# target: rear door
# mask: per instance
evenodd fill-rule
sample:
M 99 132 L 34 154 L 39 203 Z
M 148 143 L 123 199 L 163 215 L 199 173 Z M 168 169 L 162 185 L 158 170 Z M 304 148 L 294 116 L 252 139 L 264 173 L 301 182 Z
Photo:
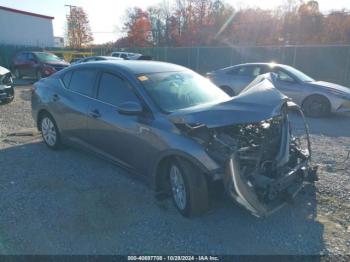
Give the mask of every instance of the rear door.
M 92 99 L 94 91 L 98 71 L 94 69 L 78 69 L 69 71 L 62 76 L 61 80 L 64 87 L 61 93 L 53 94 L 52 99 L 55 105 L 56 117 L 59 121 L 59 126 L 62 126 L 62 131 L 66 137 L 76 142 L 87 143 L 88 132 L 87 128 L 88 112 L 88 107 Z
M 26 58 L 25 69 L 26 67 L 26 75 L 33 77 L 36 77 L 37 70 L 39 69 L 38 59 L 36 57 L 33 53 L 27 53 Z

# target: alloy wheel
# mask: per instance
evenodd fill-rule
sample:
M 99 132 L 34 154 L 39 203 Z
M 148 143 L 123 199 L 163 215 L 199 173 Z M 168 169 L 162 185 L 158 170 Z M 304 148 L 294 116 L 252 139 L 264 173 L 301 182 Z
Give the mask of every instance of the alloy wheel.
M 170 169 L 170 181 L 174 200 L 179 209 L 184 210 L 186 207 L 187 203 L 187 199 L 186 189 L 184 181 L 183 176 L 180 170 L 176 165 L 172 165 Z
M 57 134 L 55 126 L 51 119 L 48 117 L 44 117 L 41 122 L 41 129 L 43 138 L 48 145 L 52 147 L 55 146 L 57 139 Z

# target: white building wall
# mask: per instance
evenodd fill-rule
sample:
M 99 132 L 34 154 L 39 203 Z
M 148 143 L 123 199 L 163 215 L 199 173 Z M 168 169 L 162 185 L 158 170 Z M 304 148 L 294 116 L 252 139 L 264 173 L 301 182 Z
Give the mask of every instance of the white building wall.
M 43 18 L 14 12 L 0 9 L 0 44 L 4 44 L 23 45 L 31 46 L 50 47 L 54 46 L 54 39 L 53 32 L 52 19 Z
M 64 46 L 64 38 L 62 37 L 54 37 L 54 47 L 63 48 Z

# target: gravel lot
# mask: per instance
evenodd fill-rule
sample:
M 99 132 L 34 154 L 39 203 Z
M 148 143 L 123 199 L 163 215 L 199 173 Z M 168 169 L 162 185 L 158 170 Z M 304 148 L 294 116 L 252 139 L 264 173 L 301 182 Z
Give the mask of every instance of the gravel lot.
M 151 190 L 138 180 L 130 176 L 126 172 L 106 161 L 87 153 L 72 149 L 55 152 L 48 149 L 37 134 L 33 136 L 8 136 L 9 133 L 26 130 L 34 127 L 30 112 L 30 86 L 19 86 L 16 90 L 16 98 L 13 103 L 0 106 L 0 254 L 350 254 L 350 160 L 345 160 L 350 149 L 350 117 L 338 116 L 325 119 L 308 119 L 312 135 L 314 161 L 320 165 L 319 180 L 315 185 L 306 185 L 293 204 L 287 206 L 266 219 L 255 218 L 243 209 L 233 204 L 225 197 L 218 197 L 212 204 L 211 211 L 202 217 L 191 219 L 186 219 L 180 216 L 169 200 L 156 201 Z

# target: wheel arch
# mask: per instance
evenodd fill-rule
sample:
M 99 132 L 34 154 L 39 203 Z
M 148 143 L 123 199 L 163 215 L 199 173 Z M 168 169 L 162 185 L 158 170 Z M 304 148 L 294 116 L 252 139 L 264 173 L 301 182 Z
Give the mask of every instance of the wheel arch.
M 52 115 L 47 109 L 43 108 L 44 109 L 40 109 L 37 114 L 36 123 L 38 130 L 41 131 L 40 122 L 43 116 L 45 115 L 49 115 L 53 118 L 54 122 L 55 120 Z
M 332 105 L 329 98 L 325 95 L 321 93 L 313 93 L 311 94 L 310 94 L 303 98 L 303 99 L 300 104 L 301 106 L 301 108 L 303 108 L 305 101 L 310 98 L 313 97 L 317 96 L 325 98 L 328 102 L 330 106 L 331 110 L 332 109 Z
M 188 162 L 198 169 L 204 174 L 207 179 L 209 178 L 210 170 L 206 166 L 193 156 L 192 156 L 187 153 L 175 150 L 176 151 L 171 151 L 161 155 L 156 162 L 153 168 L 152 177 L 152 185 L 153 189 L 157 192 L 161 192 L 169 190 L 167 187 L 168 183 L 168 178 L 165 174 L 166 170 L 173 159 L 174 160 L 183 160 Z

